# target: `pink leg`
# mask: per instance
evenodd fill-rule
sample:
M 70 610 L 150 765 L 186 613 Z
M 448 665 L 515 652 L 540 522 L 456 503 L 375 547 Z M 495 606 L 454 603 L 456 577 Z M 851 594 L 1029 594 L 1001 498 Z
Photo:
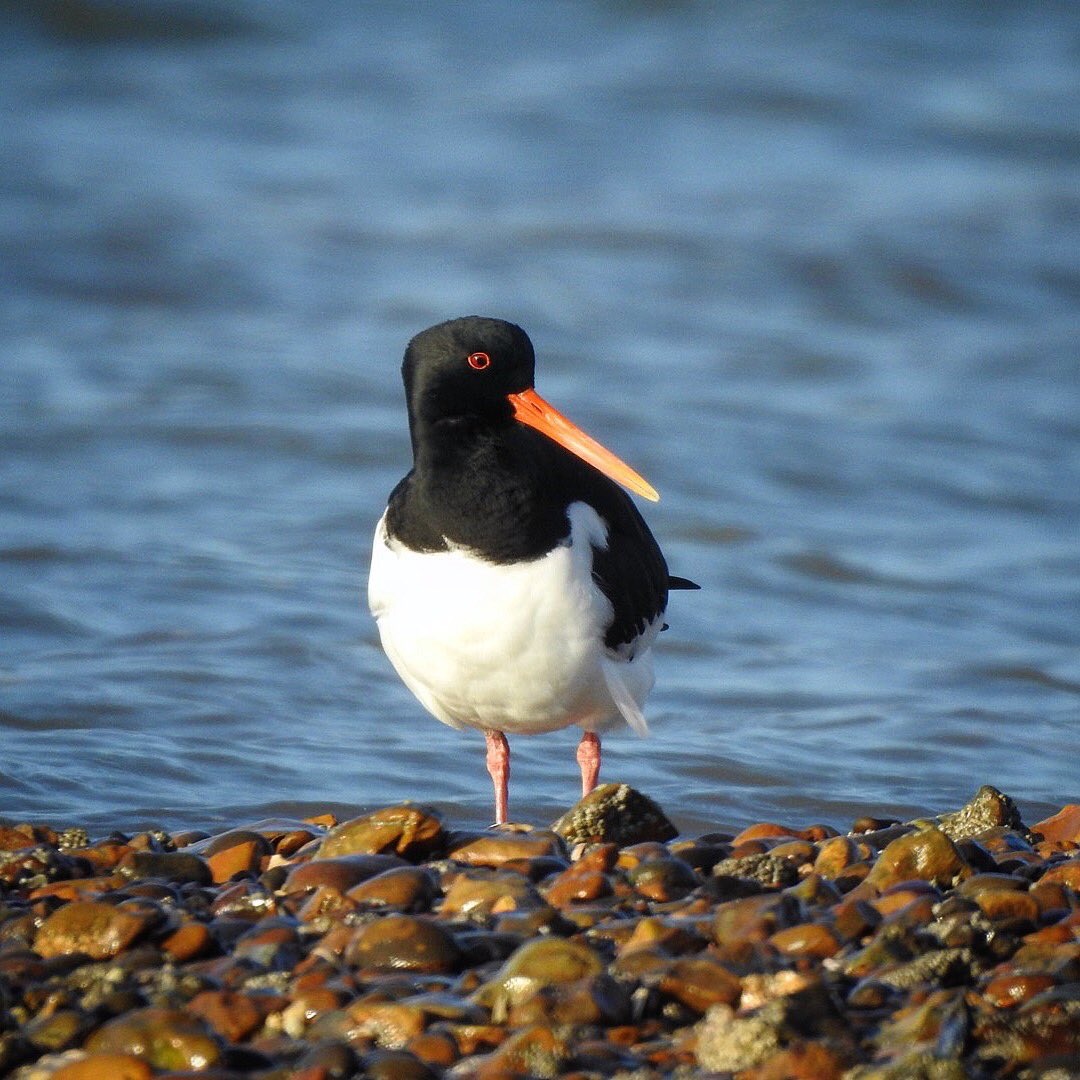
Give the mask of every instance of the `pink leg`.
M 599 736 L 592 732 L 587 732 L 582 735 L 577 751 L 577 759 L 581 772 L 583 797 L 589 794 L 595 789 L 599 772 L 601 760 L 601 746 Z
M 496 731 L 485 732 L 487 746 L 486 765 L 494 786 L 495 802 L 495 825 L 502 824 L 507 821 L 509 767 L 509 747 L 504 733 Z

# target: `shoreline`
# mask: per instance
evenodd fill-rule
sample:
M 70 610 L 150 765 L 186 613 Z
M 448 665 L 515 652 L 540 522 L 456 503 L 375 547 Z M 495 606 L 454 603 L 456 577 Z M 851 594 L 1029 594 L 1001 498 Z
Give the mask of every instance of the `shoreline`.
M 909 823 L 876 817 L 871 807 L 844 832 L 827 826 L 761 822 L 739 832 L 680 836 L 657 804 L 624 784 L 604 784 L 549 828 L 463 829 L 423 805 L 402 803 L 341 823 L 328 813 L 304 820 L 243 823 L 213 835 L 198 831 L 99 835 L 38 825 L 0 825 L 0 1072 L 19 1080 L 141 1080 L 164 1076 L 316 1080 L 363 1075 L 390 1078 L 544 1076 L 605 1077 L 738 1076 L 743 1080 L 1071 1076 L 1080 1058 L 1080 805 L 1029 826 L 1008 797 L 987 786 L 955 812 Z

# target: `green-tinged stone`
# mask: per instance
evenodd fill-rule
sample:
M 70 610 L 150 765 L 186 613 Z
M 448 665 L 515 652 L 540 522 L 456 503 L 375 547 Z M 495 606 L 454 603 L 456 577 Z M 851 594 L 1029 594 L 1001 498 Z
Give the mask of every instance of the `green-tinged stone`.
M 970 876 L 973 872 L 960 854 L 952 839 L 940 829 L 931 825 L 895 839 L 882 850 L 877 861 L 866 880 L 866 884 L 881 891 L 902 881 L 921 880 L 943 887 L 948 887 Z
M 599 785 L 553 824 L 552 828 L 569 843 L 609 841 L 624 846 L 649 841 L 665 841 L 675 838 L 677 831 L 657 803 L 647 796 L 625 784 L 609 784 Z
M 221 1059 L 221 1046 L 202 1019 L 184 1010 L 149 1007 L 125 1014 L 109 1021 L 91 1035 L 84 1046 L 92 1052 L 126 1053 L 141 1057 L 154 1067 L 163 1070 L 204 1070 L 216 1064 Z
M 476 1002 L 492 1010 L 493 1018 L 504 1016 L 507 1007 L 520 1003 L 542 987 L 572 982 L 602 972 L 605 966 L 600 958 L 584 944 L 559 938 L 543 938 L 525 943 L 510 956 L 492 979 L 477 990 L 473 997 Z
M 403 804 L 384 808 L 335 826 L 323 839 L 318 850 L 318 858 L 322 859 L 355 854 L 394 854 L 413 861 L 429 856 L 440 847 L 445 837 L 440 815 L 435 810 L 419 805 Z

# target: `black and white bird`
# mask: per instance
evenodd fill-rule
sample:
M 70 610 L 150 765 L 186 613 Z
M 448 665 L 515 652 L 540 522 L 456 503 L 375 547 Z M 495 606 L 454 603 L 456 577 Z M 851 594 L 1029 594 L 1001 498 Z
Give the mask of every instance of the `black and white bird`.
M 642 706 L 654 682 L 651 650 L 663 623 L 669 589 L 698 587 L 671 575 L 654 538 L 622 485 L 652 501 L 659 496 L 643 478 L 546 403 L 534 390 L 534 349 L 524 330 L 508 321 L 472 316 L 441 323 L 418 334 L 407 346 L 403 367 L 414 466 L 393 491 L 375 532 L 369 579 L 369 606 L 377 621 L 383 648 L 402 680 L 431 714 L 456 729 L 472 728 L 486 733 L 488 770 L 494 783 L 496 823 L 506 822 L 509 763 L 508 735 L 535 735 L 578 724 L 584 731 L 577 752 L 584 796 L 595 787 L 600 764 L 600 731 L 624 722 L 640 735 L 648 733 Z

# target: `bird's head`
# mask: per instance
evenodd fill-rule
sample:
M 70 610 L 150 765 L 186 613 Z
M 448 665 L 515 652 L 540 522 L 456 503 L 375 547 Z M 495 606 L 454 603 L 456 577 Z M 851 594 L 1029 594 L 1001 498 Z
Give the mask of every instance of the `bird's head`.
M 623 486 L 655 502 L 660 496 L 641 476 L 552 407 L 534 389 L 535 353 L 529 337 L 519 326 L 499 319 L 469 316 L 440 323 L 417 334 L 407 345 L 402 368 L 415 451 L 420 430 L 443 421 L 473 419 L 486 425 L 521 423 L 536 429 Z

